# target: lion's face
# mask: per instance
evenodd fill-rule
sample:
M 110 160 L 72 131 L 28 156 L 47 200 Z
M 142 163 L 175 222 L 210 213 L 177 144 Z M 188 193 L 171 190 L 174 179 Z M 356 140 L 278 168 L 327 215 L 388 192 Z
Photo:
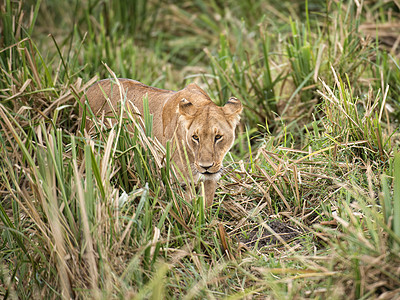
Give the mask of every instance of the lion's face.
M 219 107 L 215 105 L 209 105 L 202 107 L 197 107 L 187 100 L 183 98 L 179 105 L 179 110 L 180 114 L 184 120 L 186 131 L 186 144 L 195 159 L 192 164 L 193 172 L 202 175 L 206 179 L 218 179 L 222 166 L 223 160 L 226 154 L 232 146 L 235 138 L 235 128 L 239 120 L 239 115 L 242 109 L 241 103 L 235 98 L 231 98 L 224 107 Z

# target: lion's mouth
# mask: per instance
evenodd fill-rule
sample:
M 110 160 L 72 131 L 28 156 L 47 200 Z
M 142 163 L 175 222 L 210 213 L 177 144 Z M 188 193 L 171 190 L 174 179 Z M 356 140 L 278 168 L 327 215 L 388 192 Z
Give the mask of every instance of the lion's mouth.
M 199 172 L 203 175 L 214 175 L 219 174 L 221 173 L 221 169 L 217 169 L 219 170 L 213 171 L 207 170 L 203 172 Z
M 212 175 L 218 173 L 218 170 L 217 172 L 213 172 L 205 171 L 206 172 L 202 172 L 201 174 L 206 175 Z
M 205 169 L 200 167 L 196 164 L 195 165 L 195 173 L 199 174 L 203 179 L 213 180 L 217 180 L 220 178 L 222 169 L 216 166 L 209 168 Z
M 220 179 L 221 175 L 221 173 L 219 169 L 217 172 L 211 172 L 207 171 L 200 173 L 200 180 L 211 180 L 216 181 Z

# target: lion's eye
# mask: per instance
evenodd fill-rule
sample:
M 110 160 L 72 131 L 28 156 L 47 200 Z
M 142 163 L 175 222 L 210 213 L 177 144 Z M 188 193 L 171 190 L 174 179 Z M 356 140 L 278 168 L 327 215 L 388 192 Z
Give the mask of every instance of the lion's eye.
M 193 134 L 192 139 L 197 142 L 199 141 L 199 139 L 198 135 L 194 135 Z
M 222 135 L 217 134 L 215 137 L 215 141 L 218 141 L 222 139 Z

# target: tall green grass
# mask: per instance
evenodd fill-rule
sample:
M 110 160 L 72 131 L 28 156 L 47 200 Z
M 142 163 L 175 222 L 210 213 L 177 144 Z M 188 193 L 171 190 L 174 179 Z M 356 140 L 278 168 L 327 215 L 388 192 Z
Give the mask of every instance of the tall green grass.
M 396 32 L 389 29 L 399 20 L 398 5 L 393 1 L 360 2 L 344 1 L 307 2 L 274 1 L 180 2 L 146 1 L 127 2 L 103 1 L 60 2 L 52 1 L 25 2 L 4 0 L 1 5 L 0 70 L 0 295 L 7 299 L 50 298 L 135 298 L 139 299 L 248 298 L 292 299 L 303 298 L 395 298 L 399 296 L 400 237 L 398 132 L 400 69 Z M 152 138 L 152 117 L 146 110 L 140 123 L 129 109 L 125 119 L 115 114 L 116 122 L 112 128 L 102 129 L 101 123 L 80 100 L 85 90 L 98 78 L 128 77 L 162 88 L 179 89 L 196 80 L 220 106 L 232 95 L 241 99 L 245 107 L 234 148 L 226 159 L 224 171 L 212 209 L 205 209 L 201 184 L 197 191 L 191 182 L 193 200 L 189 201 L 183 188 L 173 179 L 177 177 L 171 157 L 171 145 L 163 147 Z M 78 120 L 79 106 L 97 125 L 91 137 L 86 133 L 84 120 Z M 285 239 L 285 233 L 294 233 L 295 238 Z M 126 109 L 126 99 L 121 97 L 122 108 Z M 274 237 L 277 243 L 265 242 Z

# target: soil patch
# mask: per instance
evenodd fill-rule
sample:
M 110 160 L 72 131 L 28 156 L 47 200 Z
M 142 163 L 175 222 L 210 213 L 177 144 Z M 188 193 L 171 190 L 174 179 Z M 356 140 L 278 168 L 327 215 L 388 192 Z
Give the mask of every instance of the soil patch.
M 253 248 L 255 247 L 260 248 L 268 246 L 278 246 L 283 244 L 282 240 L 287 243 L 294 241 L 298 241 L 298 237 L 304 234 L 305 232 L 304 230 L 293 225 L 278 220 L 274 220 L 267 224 L 274 232 L 270 232 L 266 227 L 259 226 L 243 234 L 238 239 L 248 247 Z

